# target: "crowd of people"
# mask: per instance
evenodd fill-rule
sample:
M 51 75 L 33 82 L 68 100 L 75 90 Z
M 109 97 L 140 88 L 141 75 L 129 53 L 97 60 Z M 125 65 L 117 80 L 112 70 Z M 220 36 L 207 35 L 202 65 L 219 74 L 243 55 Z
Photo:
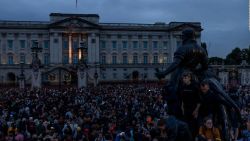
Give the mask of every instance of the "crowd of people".
M 210 141 L 222 139 L 219 129 L 213 126 L 214 119 L 210 117 L 206 117 L 199 125 L 195 126 L 194 121 L 199 114 L 197 110 L 201 106 L 203 101 L 195 98 L 196 96 L 191 97 L 192 104 L 190 104 L 190 97 L 184 95 L 190 93 L 185 91 L 180 92 L 182 98 L 182 108 L 183 118 L 177 119 L 168 114 L 169 109 L 167 101 L 164 95 L 163 86 L 156 83 L 151 84 L 121 84 L 113 85 L 107 84 L 96 87 L 90 87 L 81 89 L 71 88 L 58 89 L 46 88 L 33 90 L 27 89 L 22 90 L 15 88 L 1 88 L 0 93 L 0 141 L 55 141 L 138 141 L 161 141 L 168 140 L 173 133 L 180 141 L 189 140 L 189 132 L 201 140 L 204 139 Z M 243 138 L 243 134 L 246 136 L 250 134 L 249 100 L 249 87 L 242 87 L 239 93 L 241 96 L 238 100 L 242 105 L 242 114 L 245 119 L 239 129 L 240 134 L 237 138 Z M 169 130 L 176 125 L 181 128 L 175 130 L 182 130 L 179 134 Z M 193 111 L 187 111 L 190 107 L 196 109 Z M 186 134 L 182 136 L 187 138 L 181 138 L 181 132 Z M 201 90 L 198 86 L 197 90 Z M 181 89 L 186 90 L 186 87 Z

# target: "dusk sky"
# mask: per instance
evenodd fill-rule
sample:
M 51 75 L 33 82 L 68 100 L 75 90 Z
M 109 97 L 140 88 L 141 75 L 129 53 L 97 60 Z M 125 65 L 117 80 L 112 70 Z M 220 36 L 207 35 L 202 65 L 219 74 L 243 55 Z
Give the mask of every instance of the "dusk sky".
M 183 22 L 201 22 L 203 30 L 202 33 L 202 41 L 207 43 L 208 47 L 209 56 L 214 56 L 225 57 L 231 50 L 237 46 L 241 48 L 247 48 L 250 44 L 250 33 L 248 29 L 248 12 L 249 0 L 78 0 L 78 7 L 76 8 L 75 4 L 76 4 L 75 0 L 0 0 L 0 20 L 20 20 L 24 21 L 28 20 L 35 21 L 49 21 L 49 14 L 53 12 L 69 13 L 98 14 L 100 17 L 100 22 L 133 23 L 147 23 L 164 22 L 168 23 L 172 21 Z

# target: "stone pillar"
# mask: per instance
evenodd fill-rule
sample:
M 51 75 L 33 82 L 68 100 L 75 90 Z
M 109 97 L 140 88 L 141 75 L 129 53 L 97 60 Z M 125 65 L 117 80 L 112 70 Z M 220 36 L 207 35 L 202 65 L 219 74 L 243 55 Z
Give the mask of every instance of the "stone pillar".
M 73 35 L 69 34 L 69 40 L 68 38 L 69 48 L 69 64 L 72 64 L 72 36 Z
M 32 89 L 37 88 L 41 88 L 41 73 L 39 69 L 37 70 L 32 70 L 31 74 L 32 78 Z
M 62 43 L 63 39 L 63 35 L 62 37 L 63 34 L 62 33 L 58 33 L 58 37 L 57 35 L 58 39 L 58 49 L 57 53 L 58 51 L 57 57 L 58 55 L 57 60 L 58 58 L 57 62 L 58 64 L 62 64 L 63 62 L 63 55 L 62 57 L 63 53 L 63 41 Z
M 78 88 L 87 87 L 87 68 L 85 68 L 82 66 L 80 66 L 77 71 L 78 84 Z
M 222 71 L 223 72 L 219 72 L 219 77 L 221 81 L 221 84 L 225 85 L 224 86 L 228 85 L 228 72 Z
M 169 57 L 170 62 L 173 62 L 174 54 L 174 53 L 176 50 L 176 45 L 177 47 L 176 42 L 176 36 L 175 38 L 174 33 L 170 33 L 170 38 L 169 43 L 170 41 L 170 45 L 169 49 L 170 49 L 169 55 L 170 59 Z
M 24 89 L 25 87 L 25 77 L 23 67 L 21 63 L 21 73 L 19 77 L 19 87 L 20 89 Z
M 250 73 L 248 69 L 247 68 L 243 68 L 241 71 L 241 84 L 244 85 L 249 85 L 250 83 Z
M 24 79 L 20 79 L 19 82 L 19 87 L 20 89 L 24 89 L 25 88 L 25 84 Z

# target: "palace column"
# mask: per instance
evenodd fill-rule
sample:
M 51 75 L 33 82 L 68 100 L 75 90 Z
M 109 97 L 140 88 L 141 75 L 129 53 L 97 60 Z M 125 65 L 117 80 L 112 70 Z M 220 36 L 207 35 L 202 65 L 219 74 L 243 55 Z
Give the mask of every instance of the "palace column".
M 68 40 L 69 53 L 68 57 L 69 55 L 69 64 L 72 64 L 72 35 L 70 34 L 69 33 Z

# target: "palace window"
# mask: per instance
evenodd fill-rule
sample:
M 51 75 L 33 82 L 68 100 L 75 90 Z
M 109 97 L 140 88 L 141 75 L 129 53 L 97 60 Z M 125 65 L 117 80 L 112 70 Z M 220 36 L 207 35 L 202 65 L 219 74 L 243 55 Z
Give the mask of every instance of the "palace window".
M 127 49 L 127 41 L 124 41 L 122 42 L 123 50 L 125 50 Z
M 20 57 L 20 63 L 24 63 L 25 64 L 26 63 L 26 59 L 24 54 L 21 54 Z
M 63 59 L 63 64 L 68 64 L 69 62 L 69 56 L 67 55 L 65 55 Z
M 102 40 L 100 43 L 101 47 L 101 49 L 105 49 L 106 47 L 106 42 Z
M 14 55 L 10 54 L 8 56 L 8 63 L 9 65 L 14 64 L 14 61 L 13 56 Z
M 158 55 L 154 55 L 153 59 L 153 63 L 158 63 Z
M 127 54 L 123 54 L 123 64 L 127 64 L 128 62 L 128 58 Z
M 145 54 L 143 56 L 143 63 L 146 64 L 148 63 L 148 56 L 149 55 Z
M 104 54 L 102 55 L 101 56 L 101 64 L 106 64 L 106 55 Z
M 133 41 L 133 48 L 136 49 L 138 48 L 138 41 Z
M 135 54 L 133 56 L 133 64 L 137 64 L 138 62 L 138 56 L 139 55 Z
M 113 50 L 116 50 L 117 48 L 117 42 L 116 41 L 112 41 L 112 46 Z
M 168 43 L 169 42 L 165 41 L 163 43 L 163 48 L 166 49 L 167 49 L 168 45 Z
M 112 55 L 112 64 L 117 64 L 117 56 L 116 55 Z
M 158 42 L 157 41 L 153 41 L 153 49 L 157 49 L 158 47 Z
M 143 41 L 143 48 L 146 49 L 148 48 L 148 42 L 147 41 Z
M 44 55 L 44 64 L 47 65 L 50 63 L 50 61 L 49 63 L 50 57 L 48 53 L 47 53 L 45 54 Z
M 49 49 L 49 40 L 45 40 L 44 43 L 44 47 L 45 49 Z
M 7 41 L 8 45 L 8 49 L 11 50 L 13 49 L 13 40 L 9 40 Z
M 78 58 L 77 54 L 74 54 L 73 57 L 73 64 L 77 64 L 78 62 Z
M 24 49 L 26 45 L 25 44 L 25 40 L 20 40 L 20 48 L 23 49 Z
M 113 73 L 113 79 L 117 79 L 117 73 Z
M 69 41 L 65 40 L 63 42 L 63 48 L 67 50 L 68 48 L 68 42 Z
M 73 41 L 73 48 L 74 52 L 77 52 L 78 46 L 78 42 L 77 41 Z

